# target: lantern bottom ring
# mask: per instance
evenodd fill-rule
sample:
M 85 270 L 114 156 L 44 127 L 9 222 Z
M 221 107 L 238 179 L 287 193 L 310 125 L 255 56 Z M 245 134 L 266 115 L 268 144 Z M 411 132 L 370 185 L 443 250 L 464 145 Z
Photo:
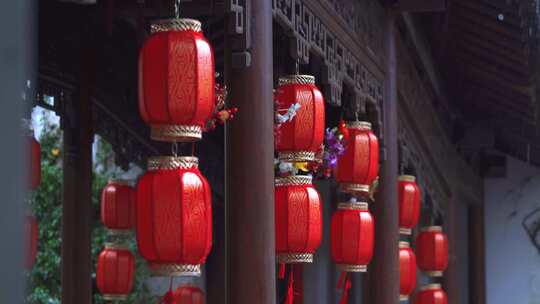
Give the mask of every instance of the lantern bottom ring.
M 108 235 L 110 236 L 127 237 L 131 235 L 131 230 L 125 229 L 107 229 Z
M 353 195 L 358 195 L 364 197 L 368 195 L 369 195 L 370 189 L 370 185 L 351 183 L 340 183 L 340 190 L 343 192 L 349 193 Z
M 442 277 L 443 275 L 443 271 L 423 271 L 427 276 L 436 277 Z
M 338 271 L 343 272 L 367 272 L 367 265 L 363 265 L 345 264 L 337 264 L 336 266 Z
M 103 294 L 102 296 L 103 300 L 110 301 L 122 301 L 127 300 L 128 296 L 129 295 L 123 294 Z
M 166 264 L 150 263 L 149 266 L 152 276 L 201 276 L 201 265 L 183 264 Z
M 400 295 L 400 301 L 408 301 L 409 299 L 409 295 Z
M 313 254 L 309 253 L 283 253 L 281 254 L 277 254 L 277 260 L 279 264 L 289 264 L 308 263 L 313 263 Z
M 399 233 L 403 235 L 412 235 L 412 229 L 408 228 L 399 228 Z
M 311 151 L 285 151 L 283 152 L 279 152 L 278 155 L 279 160 L 287 162 L 310 162 L 315 161 L 315 152 Z
M 201 126 L 195 125 L 152 125 L 151 130 L 151 138 L 156 141 L 177 142 L 193 142 L 202 139 L 202 130 Z

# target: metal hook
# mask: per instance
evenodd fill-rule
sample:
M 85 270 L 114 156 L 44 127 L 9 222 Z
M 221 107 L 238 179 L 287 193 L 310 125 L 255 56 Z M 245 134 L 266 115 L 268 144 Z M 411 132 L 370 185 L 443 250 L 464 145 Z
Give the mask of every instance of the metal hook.
M 295 65 L 295 69 L 296 75 L 299 75 L 299 60 L 296 60 Z
M 176 19 L 179 19 L 180 17 L 180 4 L 181 0 L 175 0 L 175 15 Z
M 175 140 L 172 144 L 172 148 L 171 146 L 173 156 L 176 157 L 178 157 L 178 144 Z

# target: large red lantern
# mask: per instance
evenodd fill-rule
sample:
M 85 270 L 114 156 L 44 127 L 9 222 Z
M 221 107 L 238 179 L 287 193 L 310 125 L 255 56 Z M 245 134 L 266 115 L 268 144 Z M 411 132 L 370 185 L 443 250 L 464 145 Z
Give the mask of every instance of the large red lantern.
M 333 259 L 337 265 L 338 270 L 346 272 L 366 272 L 368 263 L 372 260 L 374 245 L 374 220 L 368 210 L 368 204 L 361 202 L 359 203 L 339 203 L 337 211 L 332 215 L 331 232 L 331 252 Z
M 149 159 L 148 170 L 139 180 L 137 190 L 136 232 L 139 252 L 147 260 L 154 275 L 172 276 L 193 275 L 200 276 L 200 265 L 205 262 L 212 245 L 212 224 L 211 189 L 206 179 L 198 169 L 198 159 L 194 157 L 158 157 Z
M 359 195 L 364 195 L 369 192 L 370 187 L 378 176 L 379 168 L 379 146 L 377 137 L 371 130 L 371 123 L 361 121 L 347 122 L 347 127 L 349 135 L 345 152 L 338 160 L 336 171 L 336 179 L 340 184 L 341 191 Z
M 96 272 L 96 276 L 97 286 L 104 299 L 109 301 L 120 300 L 125 300 L 131 291 L 133 285 L 135 269 L 135 258 L 128 248 L 124 246 L 115 244 L 106 244 L 105 249 L 99 254 Z
M 410 247 L 408 242 L 400 242 L 399 245 L 400 278 L 400 300 L 403 301 L 408 300 L 409 297 L 413 292 L 416 286 L 416 258 L 414 253 Z
M 174 298 L 177 304 L 204 304 L 204 297 L 205 299 L 204 293 L 200 288 L 192 286 L 181 286 L 176 289 L 174 293 Z
M 27 215 L 25 223 L 25 230 L 27 238 L 27 248 L 26 261 L 25 263 L 26 269 L 31 269 L 34 265 L 37 253 L 38 239 L 38 223 L 36 218 L 32 215 Z
M 448 304 L 448 298 L 444 290 L 443 291 L 440 284 L 429 284 L 428 286 L 422 287 L 420 291 L 416 293 L 415 297 L 414 304 Z
M 276 238 L 276 252 L 278 263 L 284 264 L 305 263 L 311 263 L 313 260 L 313 254 L 319 246 L 322 238 L 322 216 L 320 196 L 316 189 L 312 185 L 312 180 L 311 176 L 290 176 L 275 179 L 275 210 L 276 222 L 275 226 Z
M 281 127 L 281 133 L 280 138 L 277 144 L 277 150 L 281 160 L 293 162 L 299 162 L 314 161 L 316 152 L 319 150 L 323 142 L 325 121 L 325 112 L 323 95 L 315 85 L 315 77 L 307 75 L 292 75 L 279 78 L 279 87 L 277 88 L 275 97 L 279 105 L 280 109 L 287 109 L 293 104 L 297 103 L 301 106 L 297 111 L 295 117 L 289 122 L 285 122 Z
M 151 126 L 151 135 L 153 139 L 164 141 L 192 141 L 201 139 L 204 126 L 213 114 L 215 107 L 215 89 L 214 60 L 212 47 L 202 33 L 200 21 L 189 19 L 173 19 L 160 21 L 152 25 L 152 34 L 142 47 L 139 60 L 139 109 L 144 121 Z
M 423 229 L 417 237 L 416 241 L 418 260 L 418 265 L 421 270 L 428 275 L 438 277 L 442 276 L 448 265 L 448 240 L 446 236 L 442 231 L 442 227 L 438 226 L 432 226 Z
M 128 232 L 133 228 L 135 221 L 135 189 L 131 187 L 128 181 L 122 180 L 114 179 L 109 181 L 102 191 L 101 200 L 101 219 L 104 225 L 111 231 L 115 233 L 123 233 Z
M 36 189 L 39 185 L 41 181 L 41 148 L 39 143 L 32 135 L 29 139 L 30 157 L 30 169 L 31 189 Z
M 420 214 L 420 201 L 421 195 L 420 190 L 416 182 L 416 178 L 413 176 L 407 175 L 403 175 L 399 177 L 398 191 L 399 201 L 399 217 L 400 233 L 403 234 L 408 235 L 412 234 L 412 229 L 417 225 Z

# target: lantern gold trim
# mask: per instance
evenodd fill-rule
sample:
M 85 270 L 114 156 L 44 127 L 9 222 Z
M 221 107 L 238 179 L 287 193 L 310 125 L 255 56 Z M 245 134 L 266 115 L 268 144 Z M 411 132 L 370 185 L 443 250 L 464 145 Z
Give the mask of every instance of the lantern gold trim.
M 424 286 L 420 288 L 420 291 L 429 290 L 437 289 L 441 289 L 441 284 L 435 283 L 431 284 L 429 284 Z
M 201 276 L 201 265 L 183 264 L 173 264 L 175 263 L 167 264 L 162 264 L 150 263 L 149 265 L 150 271 L 152 276 L 197 276 L 195 277 Z
M 410 246 L 409 242 L 404 241 L 400 241 L 399 244 L 399 248 L 410 248 Z
M 370 190 L 370 186 L 368 185 L 363 184 L 347 183 L 341 183 L 340 186 L 340 190 L 343 192 L 349 193 L 355 195 L 365 195 L 363 196 L 369 195 Z
M 409 296 L 407 295 L 400 295 L 399 299 L 401 300 L 399 301 L 407 301 L 409 300 Z
M 424 274 L 428 276 L 435 277 L 442 277 L 444 273 L 442 272 L 444 271 L 423 271 Z
M 129 251 L 129 247 L 127 244 L 123 243 L 108 242 L 106 243 L 105 244 L 105 249 L 118 250 L 124 250 Z
M 316 160 L 316 156 L 315 158 L 316 153 L 312 151 L 286 151 L 284 152 L 279 152 L 278 155 L 279 160 L 287 162 L 311 162 Z
M 147 166 L 149 171 L 160 170 L 188 169 L 194 168 L 198 167 L 198 157 L 186 156 L 179 157 L 169 156 L 161 156 L 149 158 Z
M 343 272 L 367 272 L 367 265 L 361 265 L 343 264 L 337 264 L 336 267 L 338 271 Z
M 287 75 L 279 78 L 279 86 L 291 84 L 310 84 L 314 85 L 315 83 L 315 77 L 311 75 Z
M 117 237 L 115 236 L 121 237 L 128 236 L 131 234 L 131 230 L 129 229 L 107 229 L 107 231 L 108 235 Z
M 313 263 L 313 254 L 309 253 L 283 253 L 281 254 L 277 254 L 276 259 L 277 257 L 277 262 L 281 264 L 290 264 L 309 263 Z
M 151 138 L 156 141 L 175 142 L 193 142 L 202 139 L 202 127 L 197 125 L 151 125 Z
M 370 130 L 372 129 L 372 125 L 370 122 L 364 121 L 348 121 L 350 122 L 346 122 L 346 124 L 347 128 L 359 130 Z
M 285 186 L 297 186 L 308 185 L 312 185 L 312 176 L 300 175 L 298 176 L 290 176 L 286 177 L 278 178 L 275 179 L 275 185 L 276 187 Z
M 116 185 L 127 186 L 131 186 L 131 181 L 126 179 L 113 178 L 108 180 L 108 184 Z
M 102 296 L 103 300 L 110 301 L 123 301 L 127 300 L 128 296 L 129 295 L 119 294 L 103 294 Z
M 411 175 L 400 175 L 398 178 L 399 181 L 414 182 L 416 182 L 416 177 Z
M 412 235 L 412 229 L 408 228 L 399 228 L 399 233 L 403 235 Z
M 151 24 L 151 33 L 155 33 L 169 31 L 188 31 L 188 30 L 196 32 L 202 32 L 202 25 L 200 21 L 194 19 L 182 18 L 180 19 L 164 19 L 156 21 Z
M 356 210 L 367 211 L 369 206 L 369 204 L 365 202 L 342 202 L 338 204 L 338 209 L 341 210 Z
M 420 230 L 422 232 L 442 232 L 443 230 L 441 226 L 427 226 L 429 227 L 425 227 Z

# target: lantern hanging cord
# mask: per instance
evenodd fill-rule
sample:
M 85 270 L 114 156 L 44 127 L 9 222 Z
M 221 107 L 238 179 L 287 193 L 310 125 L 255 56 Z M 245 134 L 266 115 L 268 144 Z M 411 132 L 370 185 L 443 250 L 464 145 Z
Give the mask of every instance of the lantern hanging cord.
M 178 19 L 180 18 L 180 4 L 181 0 L 175 0 L 174 5 L 175 3 L 175 18 Z
M 174 157 L 178 157 L 178 144 L 175 140 L 172 144 L 171 150 Z

